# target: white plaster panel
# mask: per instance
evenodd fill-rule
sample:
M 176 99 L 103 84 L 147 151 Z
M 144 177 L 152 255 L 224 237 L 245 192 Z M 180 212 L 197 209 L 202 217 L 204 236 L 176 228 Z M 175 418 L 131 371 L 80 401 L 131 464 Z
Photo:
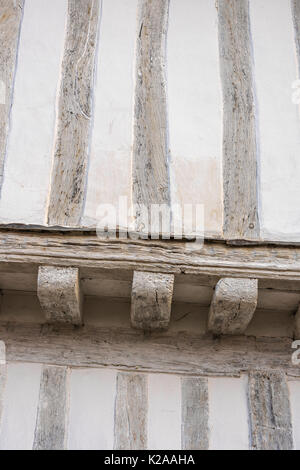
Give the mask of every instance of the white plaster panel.
M 97 216 L 97 208 L 99 204 L 113 204 L 117 209 L 119 196 L 126 196 L 128 200 L 128 207 L 131 201 L 131 162 L 133 131 L 134 76 L 134 57 L 136 40 L 137 18 L 137 0 L 103 0 L 100 27 L 100 34 L 94 102 L 94 119 L 91 143 L 86 200 L 83 221 L 83 225 L 95 225 L 95 220 Z
M 148 379 L 148 448 L 155 450 L 175 450 L 181 449 L 181 382 L 179 377 L 170 375 L 160 374 L 149 374 Z
M 45 220 L 46 205 L 49 188 L 50 175 L 52 160 L 55 123 L 57 90 L 60 74 L 60 67 L 63 50 L 67 9 L 67 0 L 26 0 L 20 38 L 13 103 L 11 117 L 11 127 L 8 144 L 4 172 L 4 180 L 0 203 L 0 221 L 6 223 L 14 222 L 43 224 Z
M 214 1 L 208 0 L 170 0 L 170 8 L 167 47 L 167 79 L 169 118 L 169 133 L 171 196 L 173 204 L 204 204 L 205 232 L 221 233 L 222 228 L 222 178 L 221 174 L 222 154 L 222 101 L 218 49 L 218 33 L 217 12 Z
M 260 193 L 260 219 L 263 238 L 273 239 L 284 238 L 290 240 L 300 240 L 300 187 L 299 183 L 300 167 L 300 129 L 299 106 L 292 102 L 292 84 L 298 78 L 292 17 L 290 0 L 250 0 L 250 16 L 253 42 L 255 77 L 257 97 L 258 134 Z
M 210 449 L 215 450 L 247 450 L 249 447 L 248 408 L 247 403 L 247 376 L 239 378 L 208 378 L 209 400 L 209 415 L 210 437 Z
M 68 449 L 75 450 L 106 450 L 113 449 L 114 427 L 114 407 L 116 384 L 116 371 L 96 369 L 73 369 L 71 373 L 70 384 L 70 405 L 69 418 Z
M 287 384 L 289 385 L 290 397 L 291 410 L 294 441 L 294 450 L 300 450 L 300 381 L 291 381 Z
M 41 371 L 41 365 L 37 364 L 31 364 L 21 363 L 19 364 L 9 364 L 7 367 L 7 376 L 3 402 L 4 400 L 3 414 L 1 422 L 0 437 L 0 450 L 31 450 L 33 443 L 39 395 Z

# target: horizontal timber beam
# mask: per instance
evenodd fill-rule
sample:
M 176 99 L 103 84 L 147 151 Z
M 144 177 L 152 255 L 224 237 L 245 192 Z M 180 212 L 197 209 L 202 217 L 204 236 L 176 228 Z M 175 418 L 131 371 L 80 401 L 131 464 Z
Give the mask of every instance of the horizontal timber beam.
M 224 243 L 206 241 L 202 248 L 193 249 L 193 245 L 176 241 L 126 240 L 102 240 L 93 234 L 56 233 L 48 232 L 39 233 L 26 231 L 20 232 L 5 230 L 0 232 L 0 269 L 3 273 L 9 270 L 15 272 L 25 270 L 35 272 L 40 265 L 74 267 L 80 268 L 80 271 L 99 272 L 108 270 L 116 275 L 121 271 L 128 272 L 131 277 L 134 271 L 143 271 L 174 275 L 178 278 L 185 278 L 192 275 L 195 281 L 199 278 L 214 279 L 213 285 L 222 277 L 255 278 L 268 283 L 268 287 L 272 287 L 272 281 L 277 285 L 282 281 L 295 281 L 300 282 L 300 247 L 278 246 L 229 246 Z
M 246 336 L 223 336 L 213 338 L 209 335 L 190 335 L 174 333 L 170 329 L 166 332 L 154 332 L 146 336 L 143 331 L 127 328 L 96 327 L 95 325 L 86 325 L 80 328 L 65 324 L 49 325 L 26 323 L 0 322 L 0 338 L 6 345 L 6 357 L 8 362 L 37 362 L 52 365 L 83 367 L 91 366 L 96 367 L 110 367 L 122 370 L 177 373 L 179 374 L 211 376 L 219 375 L 238 376 L 243 372 L 251 370 L 284 370 L 286 374 L 295 377 L 300 377 L 300 368 L 291 362 L 291 338 L 272 338 L 264 337 L 258 338 Z

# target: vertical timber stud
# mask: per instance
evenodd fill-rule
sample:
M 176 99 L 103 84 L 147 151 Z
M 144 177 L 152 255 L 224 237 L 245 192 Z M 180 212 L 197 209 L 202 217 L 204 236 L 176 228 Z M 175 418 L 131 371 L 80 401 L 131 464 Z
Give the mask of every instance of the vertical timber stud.
M 0 0 L 0 42 L 2 46 L 0 50 L 0 193 L 2 186 L 5 154 L 9 129 L 9 125 L 10 111 L 12 103 L 12 99 L 17 53 L 24 0 L 19 0 L 15 1 L 9 0 Z
M 224 217 L 223 231 L 225 239 L 232 240 L 250 240 L 259 238 L 259 227 L 257 193 L 257 154 L 255 120 L 254 95 L 250 25 L 248 0 L 218 0 L 219 45 L 221 77 L 223 93 L 223 161 Z
M 252 318 L 257 306 L 258 290 L 258 283 L 257 279 L 223 278 L 217 283 L 211 304 L 208 319 L 208 330 L 217 335 L 238 335 L 244 333 Z
M 147 416 L 148 404 L 147 375 L 126 373 L 119 372 L 117 376 L 117 386 L 115 408 L 114 444 L 114 450 L 143 450 L 147 448 Z
M 137 40 L 135 105 L 134 118 L 134 137 L 132 179 L 133 202 L 135 206 L 136 225 L 135 229 L 139 232 L 143 231 L 144 226 L 148 227 L 147 215 L 143 211 L 144 206 L 150 215 L 151 204 L 163 204 L 170 208 L 170 196 L 168 162 L 167 120 L 166 87 L 165 68 L 166 40 L 169 4 L 169 0 L 139 0 L 139 6 Z
M 251 430 L 251 436 L 252 448 L 256 450 L 293 450 L 293 441 L 289 395 L 288 387 L 286 381 L 285 374 L 281 372 L 269 372 L 255 371 L 250 373 L 249 378 L 249 406 Z
M 37 293 L 41 306 L 45 313 L 48 323 L 70 323 L 76 325 L 82 324 L 82 295 L 78 268 L 41 266 L 38 273 L 38 284 Z
M 163 330 L 168 328 L 170 320 L 174 281 L 174 275 L 165 274 L 149 273 L 134 271 L 131 300 L 131 323 L 134 328 L 141 329 L 145 331 Z
M 94 82 L 94 73 L 100 0 L 68 0 L 68 17 L 62 71 L 58 109 L 56 137 L 48 209 L 48 225 L 75 226 L 80 225 L 80 219 L 84 202 L 84 197 L 87 175 L 88 152 L 92 113 L 92 101 Z
M 209 418 L 208 397 L 208 384 L 206 378 L 182 377 L 181 381 L 182 395 L 182 428 L 181 437 L 183 450 L 207 450 L 209 447 L 209 429 L 208 422 Z
M 291 5 L 292 13 L 294 28 L 294 32 L 296 47 L 297 56 L 298 68 L 298 77 L 300 80 L 300 1 L 298 0 L 291 0 Z
M 64 450 L 66 447 L 66 435 L 68 392 L 67 388 L 68 372 L 66 367 L 48 366 L 44 366 L 41 378 L 38 409 L 33 448 L 35 450 Z

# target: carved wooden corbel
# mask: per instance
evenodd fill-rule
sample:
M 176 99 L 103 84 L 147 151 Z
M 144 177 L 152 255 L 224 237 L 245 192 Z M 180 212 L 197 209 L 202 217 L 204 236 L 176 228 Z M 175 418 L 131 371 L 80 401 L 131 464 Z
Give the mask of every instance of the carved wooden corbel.
M 252 318 L 257 305 L 258 289 L 258 283 L 257 279 L 227 278 L 223 278 L 217 283 L 210 308 L 208 322 L 208 330 L 213 333 L 219 335 L 236 335 L 244 333 Z
M 140 329 L 147 331 L 167 329 L 170 321 L 171 311 L 171 306 L 173 293 L 174 275 L 143 272 L 134 271 L 131 300 L 131 323 L 134 328 Z
M 49 323 L 69 323 L 77 325 L 82 324 L 82 295 L 80 285 L 79 268 L 65 267 L 40 266 L 38 273 L 38 284 L 37 293 L 42 308 L 45 313 L 46 318 Z

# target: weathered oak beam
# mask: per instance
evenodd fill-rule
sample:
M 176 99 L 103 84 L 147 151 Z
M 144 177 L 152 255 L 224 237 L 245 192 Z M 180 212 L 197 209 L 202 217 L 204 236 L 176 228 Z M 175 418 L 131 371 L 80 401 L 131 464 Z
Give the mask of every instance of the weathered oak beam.
M 68 19 L 67 23 L 64 55 L 62 65 L 60 91 L 58 108 L 56 142 L 51 181 L 50 195 L 48 206 L 48 223 L 55 225 L 77 226 L 80 222 L 83 205 L 87 174 L 88 154 L 92 112 L 92 101 L 94 85 L 95 56 L 97 47 L 97 40 L 98 22 L 100 11 L 100 0 L 68 0 Z
M 209 376 L 224 375 L 234 376 L 253 369 L 285 370 L 288 375 L 300 377 L 300 367 L 291 363 L 291 344 L 293 340 L 289 337 L 283 338 L 224 336 L 212 338 L 208 335 L 172 333 L 171 328 L 166 332 L 154 332 L 149 336 L 145 336 L 143 332 L 132 328 L 97 327 L 93 325 L 88 325 L 78 328 L 66 324 L 46 325 L 27 323 L 18 324 L 10 322 L 0 322 L 0 336 L 6 345 L 7 361 L 33 362 L 80 367 L 111 367 L 121 370 L 133 371 L 140 370 L 152 372 L 164 372 L 180 374 Z
M 297 57 L 298 69 L 298 78 L 300 78 L 300 4 L 299 0 L 291 0 L 291 5 L 292 15 L 294 27 L 294 36 L 295 40 Z
M 169 4 L 169 0 L 139 0 L 138 25 L 137 24 L 136 73 L 135 106 L 134 111 L 134 138 L 132 171 L 133 179 L 133 201 L 136 206 L 136 229 L 141 232 L 148 223 L 143 212 L 143 207 L 150 211 L 151 204 L 163 204 L 170 205 L 170 196 L 168 166 L 167 121 L 165 62 L 166 39 Z
M 258 283 L 257 279 L 249 279 L 223 278 L 217 283 L 209 311 L 208 326 L 209 331 L 218 335 L 226 334 L 235 335 L 244 333 L 252 318 L 257 305 L 258 291 Z
M 249 0 L 218 0 L 217 4 L 219 21 L 219 45 L 221 78 L 223 93 L 223 169 L 224 191 L 224 223 L 223 230 L 225 239 L 233 240 L 238 239 L 259 239 L 259 229 L 257 191 L 257 157 L 253 75 L 251 58 L 252 54 L 249 12 Z
M 182 401 L 182 450 L 207 450 L 209 447 L 209 409 L 208 386 L 208 382 L 206 378 L 194 377 L 184 377 L 181 379 Z
M 251 445 L 254 450 L 293 450 L 293 441 L 289 395 L 285 374 L 281 372 L 252 372 L 249 376 L 249 384 L 248 388 L 249 400 L 249 407 L 251 430 Z
M 4 166 L 6 148 L 9 129 L 10 111 L 11 110 L 15 71 L 19 38 L 21 24 L 23 12 L 24 0 L 19 0 L 15 1 L 9 0 L 1 0 L 0 9 L 0 42 L 2 46 L 0 50 L 0 193 L 2 185 Z
M 67 418 L 66 420 L 68 397 L 67 386 L 68 372 L 66 367 L 48 366 L 44 366 L 42 373 L 40 386 L 39 401 L 33 447 L 34 450 L 64 450 L 66 447 L 67 425 Z
M 131 323 L 134 328 L 140 329 L 147 331 L 167 329 L 170 321 L 174 281 L 174 275 L 140 272 L 135 271 L 133 278 L 131 302 Z
M 216 243 L 206 241 L 200 250 L 186 250 L 185 244 L 177 241 L 125 240 L 101 240 L 94 234 L 55 233 L 48 232 L 40 233 L 3 230 L 0 234 L 0 270 L 14 272 L 36 272 L 39 265 L 77 267 L 89 275 L 93 273 L 105 273 L 109 270 L 116 278 L 121 271 L 131 277 L 134 271 L 141 271 L 176 275 L 177 279 L 185 280 L 192 275 L 194 283 L 200 280 L 214 281 L 208 285 L 215 285 L 216 281 L 223 277 L 256 278 L 264 282 L 268 288 L 273 287 L 280 290 L 280 282 L 290 283 L 298 285 L 300 281 L 300 247 L 260 245 L 262 246 L 233 247 L 220 242 Z
M 148 401 L 147 392 L 147 377 L 142 374 L 123 373 L 119 372 L 117 376 L 117 386 L 115 406 L 114 446 L 115 450 L 139 450 L 147 448 L 147 405 Z
M 62 322 L 76 324 L 82 324 L 82 295 L 80 286 L 79 269 L 67 267 L 62 267 L 40 266 L 38 273 L 38 282 L 37 293 L 41 306 L 45 313 L 48 322 L 53 323 Z

